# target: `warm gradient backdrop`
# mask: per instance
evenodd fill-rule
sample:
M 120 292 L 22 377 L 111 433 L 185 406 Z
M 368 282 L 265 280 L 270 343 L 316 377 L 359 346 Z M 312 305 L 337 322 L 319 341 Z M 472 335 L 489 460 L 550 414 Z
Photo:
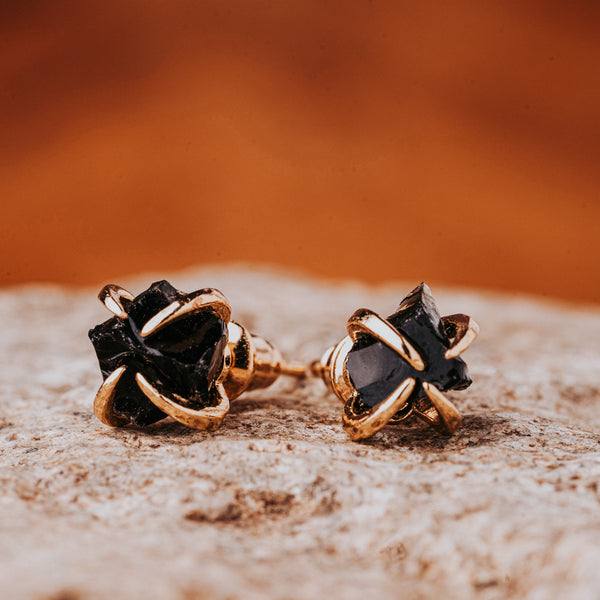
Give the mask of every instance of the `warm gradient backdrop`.
M 113 0 L 100 2 L 23 0 L 0 3 L 0 284 L 38 280 L 94 284 L 144 269 L 164 270 L 205 262 L 244 260 L 276 262 L 327 276 L 358 276 L 373 282 L 396 278 L 520 290 L 600 302 L 600 3 L 593 0 L 492 2 L 302 1 Z

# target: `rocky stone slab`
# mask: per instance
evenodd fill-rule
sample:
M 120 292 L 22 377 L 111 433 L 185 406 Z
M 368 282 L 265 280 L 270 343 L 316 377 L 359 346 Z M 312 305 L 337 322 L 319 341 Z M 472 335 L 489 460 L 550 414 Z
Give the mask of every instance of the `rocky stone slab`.
M 319 380 L 281 381 L 268 390 L 248 394 L 235 401 L 220 430 L 211 434 L 189 430 L 169 419 L 145 429 L 108 429 L 95 418 L 90 407 L 102 378 L 86 331 L 108 317 L 93 291 L 48 286 L 28 286 L 0 292 L 0 597 L 19 600 L 147 599 L 382 598 L 598 598 L 600 590 L 600 309 L 556 303 L 533 298 L 432 287 L 441 314 L 469 313 L 481 324 L 481 336 L 464 356 L 474 382 L 467 391 L 450 395 L 464 415 L 464 427 L 448 439 L 417 423 L 384 430 L 365 443 L 350 442 L 340 427 L 341 405 Z M 374 288 L 351 282 L 332 283 L 250 266 L 164 273 L 116 282 L 136 293 L 165 276 L 181 290 L 219 287 L 232 302 L 234 318 L 277 344 L 287 357 L 309 362 L 344 335 L 346 318 L 359 306 L 389 315 L 417 281 Z

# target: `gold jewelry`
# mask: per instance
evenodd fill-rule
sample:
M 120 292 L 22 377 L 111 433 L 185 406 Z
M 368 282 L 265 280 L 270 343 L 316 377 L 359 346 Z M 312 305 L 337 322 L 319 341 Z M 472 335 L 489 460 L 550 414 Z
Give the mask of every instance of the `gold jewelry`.
M 168 416 L 192 428 L 212 431 L 219 427 L 229 409 L 231 401 L 246 391 L 269 387 L 282 374 L 301 377 L 306 373 L 305 367 L 284 364 L 280 353 L 272 344 L 260 337 L 249 333 L 242 325 L 230 320 L 231 308 L 227 300 L 219 290 L 207 288 L 185 295 L 165 281 L 153 283 L 145 292 L 136 297 L 117 285 L 106 285 L 99 294 L 99 299 L 114 316 L 91 330 L 89 336 L 95 348 L 104 380 L 94 400 L 94 412 L 103 423 L 109 426 L 148 425 Z
M 461 416 L 452 402 L 443 395 L 442 391 L 464 389 L 471 384 L 466 365 L 459 355 L 467 349 L 477 336 L 479 328 L 476 322 L 466 315 L 458 314 L 440 318 L 435 302 L 427 285 L 422 283 L 403 300 L 397 312 L 386 319 L 367 309 L 359 309 L 349 319 L 347 325 L 348 335 L 335 346 L 327 350 L 321 360 L 311 363 L 311 373 L 320 377 L 345 405 L 342 416 L 343 428 L 353 440 L 361 440 L 369 437 L 389 423 L 395 424 L 415 415 L 442 433 L 453 433 L 461 424 Z

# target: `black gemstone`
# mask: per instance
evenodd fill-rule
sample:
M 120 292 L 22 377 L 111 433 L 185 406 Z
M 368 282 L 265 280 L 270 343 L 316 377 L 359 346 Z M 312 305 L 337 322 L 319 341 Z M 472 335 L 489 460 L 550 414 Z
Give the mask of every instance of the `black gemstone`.
M 384 400 L 408 377 L 414 377 L 417 383 L 408 404 L 426 396 L 421 384 L 427 381 L 442 391 L 465 389 L 472 383 L 465 362 L 459 357 L 447 359 L 443 356 L 451 343 L 443 328 L 435 302 L 427 285 L 422 283 L 403 300 L 397 312 L 386 319 L 410 341 L 419 352 L 425 363 L 425 370 L 417 371 L 393 350 L 370 335 L 364 333 L 358 337 L 348 355 L 346 366 L 349 375 L 362 403 L 371 407 L 375 406 Z
M 142 338 L 140 331 L 148 320 L 175 300 L 185 300 L 189 296 L 178 291 L 165 280 L 153 284 L 144 292 L 136 297 L 127 308 L 128 319 L 114 317 L 90 330 L 89 336 L 94 346 L 104 380 L 121 365 L 128 367 L 119 381 L 114 401 L 114 411 L 116 415 L 126 418 L 134 425 L 149 425 L 167 416 L 147 399 L 135 382 L 135 374 L 139 372 L 160 391 L 171 397 L 175 394 L 181 398 L 181 404 L 191 408 L 203 408 L 213 402 L 213 387 L 222 367 L 224 351 L 227 343 L 227 324 L 212 310 L 194 312 L 165 326 L 146 338 Z

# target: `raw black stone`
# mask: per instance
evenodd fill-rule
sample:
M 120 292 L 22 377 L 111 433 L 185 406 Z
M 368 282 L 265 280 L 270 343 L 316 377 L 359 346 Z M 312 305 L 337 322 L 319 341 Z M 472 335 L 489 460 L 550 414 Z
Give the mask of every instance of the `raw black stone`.
M 417 383 L 408 404 L 426 396 L 421 382 L 430 382 L 441 391 L 465 389 L 472 383 L 465 362 L 459 357 L 445 360 L 444 355 L 450 344 L 449 340 L 443 328 L 435 302 L 427 285 L 422 283 L 405 298 L 396 312 L 387 319 L 398 331 L 402 332 L 419 352 L 426 365 L 424 371 L 418 372 L 393 350 L 369 334 L 363 334 L 358 337 L 349 353 L 346 365 L 349 376 L 363 404 L 372 407 L 385 400 L 407 377 L 414 377 Z
M 139 372 L 160 391 L 172 397 L 174 393 L 185 399 L 180 404 L 193 408 L 203 408 L 212 402 L 214 383 L 222 368 L 224 351 L 227 343 L 227 324 L 211 310 L 196 312 L 167 325 L 145 338 L 141 337 L 140 332 L 145 323 L 158 312 L 176 300 L 184 300 L 189 296 L 177 290 L 166 281 L 160 281 L 153 284 L 131 302 L 127 308 L 128 319 L 123 319 L 116 316 L 88 331 L 97 355 L 104 380 L 117 368 L 124 365 L 128 367 L 118 383 L 114 403 L 114 414 L 126 418 L 134 425 L 149 425 L 167 416 L 147 399 L 135 382 L 135 374 Z

